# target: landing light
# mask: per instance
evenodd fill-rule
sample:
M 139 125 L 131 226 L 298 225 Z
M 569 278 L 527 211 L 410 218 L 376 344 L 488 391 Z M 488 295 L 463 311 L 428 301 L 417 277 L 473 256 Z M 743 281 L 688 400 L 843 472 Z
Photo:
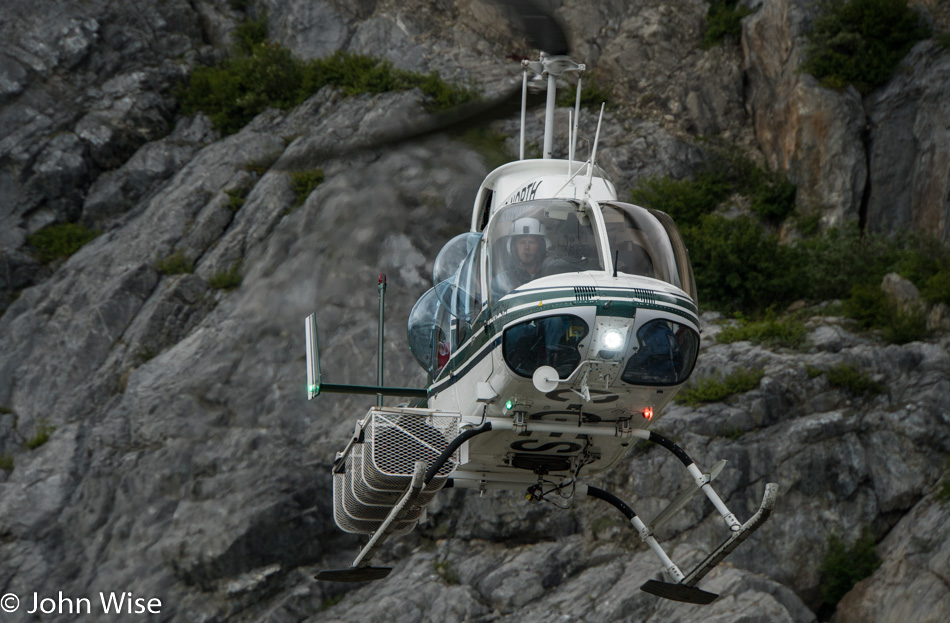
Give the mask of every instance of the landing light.
M 619 350 L 622 346 L 624 342 L 624 336 L 621 331 L 614 329 L 610 329 L 603 334 L 603 347 L 605 350 L 614 351 Z

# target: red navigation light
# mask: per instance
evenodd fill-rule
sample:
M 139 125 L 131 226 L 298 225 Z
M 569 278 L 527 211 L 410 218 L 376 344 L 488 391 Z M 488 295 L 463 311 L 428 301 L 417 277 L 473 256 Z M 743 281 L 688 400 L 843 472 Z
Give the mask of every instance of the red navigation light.
M 644 418 L 649 421 L 652 420 L 653 414 L 653 407 L 646 407 L 643 411 L 642 413 Z

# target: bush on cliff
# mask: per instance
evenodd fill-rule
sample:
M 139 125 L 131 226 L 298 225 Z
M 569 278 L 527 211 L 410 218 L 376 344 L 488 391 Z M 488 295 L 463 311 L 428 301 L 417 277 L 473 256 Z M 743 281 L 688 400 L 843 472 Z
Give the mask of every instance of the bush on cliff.
M 808 44 L 802 70 L 817 77 L 822 85 L 831 88 L 843 88 L 852 84 L 863 94 L 888 81 L 900 61 L 917 42 L 930 36 L 931 31 L 918 11 L 909 7 L 906 0 L 825 0 L 821 6 L 821 11 L 808 38 Z
M 804 237 L 792 243 L 781 243 L 777 232 L 782 223 L 794 219 L 794 186 L 779 175 L 759 169 L 741 157 L 718 155 L 690 179 L 651 178 L 643 181 L 631 194 L 634 203 L 666 212 L 675 220 L 690 252 L 701 307 L 760 318 L 771 308 L 780 309 L 800 299 L 815 301 L 849 299 L 844 311 L 870 329 L 882 329 L 885 339 L 900 343 L 922 338 L 920 318 L 882 313 L 883 292 L 880 287 L 885 273 L 896 272 L 915 283 L 928 303 L 950 302 L 950 246 L 915 235 L 889 237 L 859 231 L 857 226 L 838 228 Z M 727 218 L 718 208 L 732 203 L 747 205 L 749 214 Z
M 237 132 L 259 113 L 270 107 L 288 109 L 298 105 L 326 85 L 337 87 L 347 95 L 420 89 L 425 97 L 424 106 L 431 112 L 447 109 L 478 98 L 477 92 L 469 87 L 445 83 L 436 72 L 425 74 L 397 69 L 389 61 L 338 50 L 326 58 L 305 61 L 294 57 L 288 49 L 266 39 L 266 21 L 246 21 L 235 33 L 236 42 L 232 56 L 217 66 L 195 67 L 187 83 L 179 88 L 176 94 L 184 114 L 203 112 L 209 116 L 217 129 L 226 134 Z

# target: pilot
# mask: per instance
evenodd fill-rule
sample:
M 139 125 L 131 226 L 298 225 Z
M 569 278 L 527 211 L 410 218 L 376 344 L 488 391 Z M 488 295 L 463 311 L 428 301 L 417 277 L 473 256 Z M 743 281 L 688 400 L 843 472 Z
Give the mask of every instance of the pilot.
M 514 221 L 507 243 L 509 258 L 507 270 L 496 277 L 492 285 L 496 300 L 516 288 L 535 279 L 564 271 L 556 265 L 556 261 L 548 258 L 547 252 L 550 246 L 544 224 L 537 218 L 526 217 Z
M 542 271 L 546 258 L 546 254 L 549 244 L 544 225 L 536 218 L 523 218 L 513 222 L 509 243 L 509 252 L 514 260 L 511 265 L 512 281 L 517 282 L 514 287 L 543 276 Z
M 541 277 L 564 272 L 563 262 L 548 256 L 549 240 L 543 223 L 538 218 L 524 217 L 513 222 L 507 246 L 510 258 L 508 271 L 498 275 L 493 282 L 495 301 L 519 286 Z M 521 372 L 530 373 L 540 365 L 552 365 L 564 338 L 567 324 L 562 316 L 550 316 L 531 323 L 525 323 L 510 330 L 511 334 L 505 339 L 510 339 L 516 350 L 525 351 L 514 357 L 521 362 Z M 574 367 L 568 366 L 567 373 Z

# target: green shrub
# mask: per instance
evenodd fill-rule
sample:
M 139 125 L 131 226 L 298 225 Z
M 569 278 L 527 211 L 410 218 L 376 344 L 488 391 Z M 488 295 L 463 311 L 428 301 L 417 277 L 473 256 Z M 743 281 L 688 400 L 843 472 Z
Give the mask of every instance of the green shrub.
M 950 32 L 944 32 L 939 34 L 935 38 L 937 43 L 941 46 L 946 49 L 950 49 Z
M 302 102 L 306 95 L 299 89 L 303 79 L 303 63 L 293 57 L 288 49 L 265 42 L 254 46 L 249 54 L 238 55 L 216 67 L 198 67 L 193 70 L 187 86 L 177 92 L 184 114 L 193 114 L 199 111 L 204 112 L 222 133 L 229 134 L 236 132 L 262 111 L 269 107 L 288 109 Z
M 49 263 L 55 260 L 68 258 L 86 244 L 102 233 L 98 230 L 92 230 L 78 223 L 63 223 L 48 226 L 29 236 L 26 241 L 36 250 L 37 259 L 44 263 Z
M 834 606 L 861 580 L 872 575 L 881 563 L 875 551 L 875 541 L 869 530 L 865 530 L 859 538 L 848 547 L 837 534 L 832 534 L 828 539 L 828 548 L 820 568 L 822 575 L 821 593 L 825 603 Z
M 710 5 L 707 14 L 707 27 L 702 46 L 707 49 L 719 44 L 727 37 L 738 43 L 741 35 L 741 20 L 754 11 L 747 7 L 738 5 L 738 0 L 710 0 Z
M 603 103 L 610 105 L 610 95 L 597 82 L 593 74 L 589 74 L 582 78 L 582 88 L 580 104 L 584 108 L 594 109 L 599 111 Z M 557 97 L 557 105 L 561 107 L 567 107 L 574 108 L 576 101 L 576 95 L 577 89 L 576 84 L 572 84 L 567 88 L 562 90 Z
M 236 132 L 268 107 L 288 109 L 298 105 L 326 85 L 337 87 L 347 95 L 405 90 L 419 88 L 425 96 L 425 108 L 432 112 L 446 109 L 479 98 L 475 88 L 448 84 L 435 73 L 423 74 L 397 69 L 388 61 L 338 50 L 326 58 L 306 61 L 295 58 L 288 49 L 266 40 L 267 25 L 265 17 L 255 21 L 244 22 L 235 32 L 235 49 L 232 57 L 219 65 L 195 68 L 186 84 L 175 92 L 185 114 L 204 112 L 221 132 L 227 134 Z
M 155 347 L 146 345 L 139 348 L 136 353 L 136 357 L 140 363 L 145 363 L 149 361 L 158 355 L 159 351 Z
M 160 274 L 169 275 L 190 273 L 194 273 L 194 263 L 186 257 L 184 251 L 179 250 L 163 258 L 156 261 L 155 268 Z
M 9 472 L 14 469 L 14 457 L 12 454 L 4 453 L 0 453 L 0 470 Z
M 245 162 L 244 167 L 246 170 L 260 175 L 264 175 L 279 159 L 282 154 L 282 151 L 273 151 L 257 159 Z
M 861 232 L 856 225 L 818 233 L 818 216 L 811 216 L 810 236 L 790 244 L 780 244 L 775 226 L 792 215 L 795 205 L 795 186 L 779 175 L 759 167 L 737 152 L 714 147 L 709 161 L 690 179 L 651 178 L 642 180 L 631 193 L 632 202 L 666 212 L 676 221 L 689 251 L 698 290 L 698 298 L 703 307 L 758 316 L 771 307 L 785 306 L 799 299 L 823 301 L 858 297 L 854 309 L 866 305 L 866 292 L 875 292 L 873 299 L 881 299 L 879 284 L 888 272 L 898 272 L 916 284 L 925 299 L 932 303 L 950 301 L 950 247 L 935 239 L 914 235 L 887 236 Z M 881 328 L 887 340 L 901 343 L 926 337 L 925 319 L 918 313 L 903 313 L 896 307 L 872 314 L 874 321 L 866 324 L 866 328 Z M 736 195 L 748 198 L 754 217 L 727 219 L 713 212 L 728 198 Z M 808 217 L 795 217 L 800 223 Z
M 879 330 L 886 341 L 897 344 L 903 344 L 924 339 L 929 335 L 926 324 L 926 315 L 923 308 L 904 310 L 898 302 L 887 296 L 879 285 L 857 284 L 852 288 L 851 296 L 844 304 L 844 314 L 857 321 L 860 329 Z
M 751 210 L 761 218 L 772 223 L 780 223 L 793 213 L 795 206 L 795 201 L 797 190 L 796 185 L 784 177 L 769 173 L 757 182 L 752 195 Z
M 859 370 L 851 365 L 842 363 L 832 367 L 825 372 L 825 376 L 831 385 L 845 390 L 855 396 L 871 395 L 880 394 L 883 390 L 883 386 L 878 382 L 874 381 L 868 373 Z
M 754 219 L 747 217 L 729 219 L 716 215 L 706 215 L 698 227 L 683 228 L 683 233 L 693 265 L 699 301 L 705 306 L 730 312 L 741 311 L 757 314 L 774 305 L 786 304 L 798 298 L 798 277 L 795 270 L 796 256 L 794 249 L 780 244 L 776 234 L 767 231 Z
M 241 273 L 239 264 L 236 264 L 229 269 L 217 272 L 208 281 L 209 287 L 216 289 L 228 291 L 239 287 L 242 282 L 243 277 Z
M 47 442 L 52 434 L 56 429 L 56 427 L 51 425 L 45 420 L 41 419 L 35 424 L 34 431 L 34 436 L 26 441 L 24 445 L 31 450 L 39 448 Z
M 679 403 L 689 406 L 696 406 L 703 403 L 718 402 L 732 395 L 746 392 L 756 388 L 764 375 L 763 370 L 750 370 L 739 368 L 721 379 L 714 377 L 708 377 L 694 385 L 683 389 L 677 394 L 675 400 Z
M 853 84 L 860 92 L 865 93 L 889 80 L 898 63 L 917 42 L 930 36 L 930 29 L 918 11 L 908 7 L 907 0 L 824 0 L 821 12 L 808 36 L 808 43 L 802 70 L 815 76 L 826 87 L 839 89 Z
M 927 279 L 924 286 L 921 291 L 923 298 L 931 304 L 941 303 L 950 305 L 950 268 L 944 268 Z
M 229 198 L 228 207 L 233 212 L 237 212 L 243 206 L 247 196 L 250 191 L 250 187 L 240 187 L 238 188 L 224 191 Z
M 869 234 L 863 234 L 854 226 L 842 229 L 834 228 L 824 233 L 800 241 L 795 245 L 798 255 L 795 268 L 801 284 L 800 297 L 812 300 L 844 299 L 850 295 L 852 287 L 858 284 L 880 284 L 885 274 L 894 270 L 901 257 L 901 242 Z
M 296 196 L 293 208 L 301 206 L 317 186 L 323 182 L 324 178 L 324 173 L 322 169 L 317 168 L 304 171 L 295 171 L 290 173 L 291 179 L 291 186 Z
M 660 210 L 670 215 L 681 229 L 689 226 L 698 224 L 702 217 L 713 212 L 730 194 L 731 188 L 727 181 L 702 172 L 693 179 L 649 178 L 641 181 L 631 194 L 632 201 L 636 204 Z
M 235 42 L 235 51 L 239 54 L 243 54 L 248 55 L 252 53 L 254 46 L 262 44 L 267 40 L 268 30 L 268 20 L 265 14 L 256 20 L 247 19 L 237 26 L 233 34 Z
M 460 584 L 460 578 L 457 571 L 452 563 L 446 559 L 441 561 L 433 561 L 433 568 L 437 575 L 439 575 L 448 585 L 456 585 Z
M 506 147 L 506 135 L 495 130 L 491 130 L 481 127 L 473 127 L 461 134 L 461 140 L 477 151 L 481 156 L 490 171 L 513 160 Z
M 320 610 L 325 610 L 343 601 L 347 593 L 344 592 L 332 595 L 323 599 L 321 605 Z
M 802 321 L 791 318 L 776 318 L 769 314 L 765 319 L 760 321 L 750 321 L 742 319 L 738 325 L 724 327 L 717 336 L 717 342 L 725 344 L 741 341 L 749 341 L 756 344 L 762 344 L 767 346 L 797 349 L 802 347 L 806 343 L 807 329 Z
M 950 479 L 944 479 L 941 483 L 940 487 L 936 495 L 936 498 L 940 503 L 945 504 L 950 503 Z

